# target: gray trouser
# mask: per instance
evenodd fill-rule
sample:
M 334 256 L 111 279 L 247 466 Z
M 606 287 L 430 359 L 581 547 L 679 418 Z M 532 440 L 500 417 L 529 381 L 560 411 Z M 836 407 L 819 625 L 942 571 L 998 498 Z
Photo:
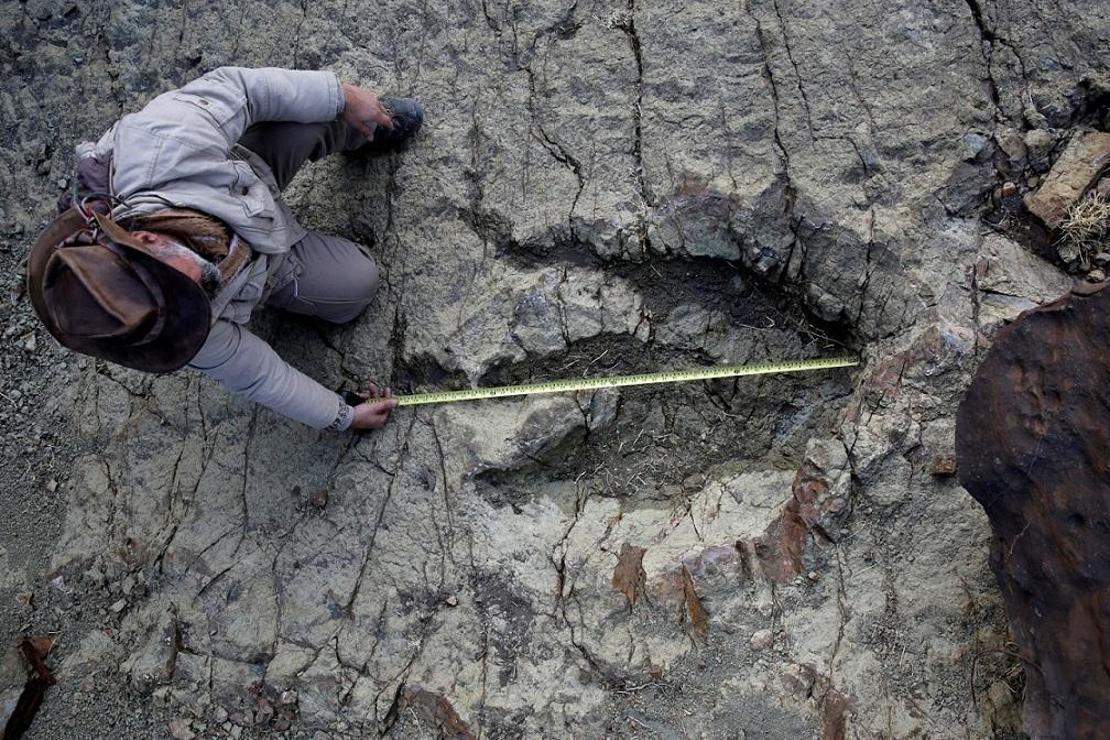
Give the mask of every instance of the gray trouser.
M 333 323 L 344 323 L 355 318 L 370 304 L 378 287 L 379 275 L 375 262 L 360 246 L 346 239 L 311 231 L 293 246 L 287 259 L 294 260 L 296 278 L 270 295 L 268 305 L 295 313 L 318 317 Z M 279 188 L 283 191 L 306 161 L 313 161 L 336 152 L 351 151 L 363 145 L 366 140 L 342 120 L 332 122 L 308 124 L 281 122 L 268 122 L 251 126 L 238 142 L 265 159 L 273 172 Z

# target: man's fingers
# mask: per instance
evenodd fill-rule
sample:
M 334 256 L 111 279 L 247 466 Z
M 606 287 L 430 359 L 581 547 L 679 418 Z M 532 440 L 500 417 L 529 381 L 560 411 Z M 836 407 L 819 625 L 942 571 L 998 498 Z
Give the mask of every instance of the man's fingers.
M 362 120 L 355 123 L 356 129 L 369 141 L 373 141 L 373 129 L 364 122 Z
M 391 412 L 397 405 L 396 400 L 389 400 L 374 402 L 369 422 L 373 428 L 381 428 L 387 423 Z
M 393 129 L 393 123 L 392 118 L 388 111 L 379 102 L 372 115 L 374 121 L 378 124 L 389 130 Z
M 392 397 L 392 390 L 388 387 L 383 388 L 373 382 L 368 382 L 366 388 L 358 393 L 362 398 L 367 399 L 387 398 Z

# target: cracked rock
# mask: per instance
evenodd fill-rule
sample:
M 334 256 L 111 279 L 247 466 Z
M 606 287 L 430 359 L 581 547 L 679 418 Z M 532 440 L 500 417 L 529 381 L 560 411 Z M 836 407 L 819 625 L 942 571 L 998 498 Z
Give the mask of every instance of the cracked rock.
M 140 691 L 149 691 L 156 685 L 168 682 L 173 676 L 178 650 L 178 627 L 172 616 L 166 615 L 152 630 L 143 648 L 133 654 L 120 668 L 130 677 L 132 685 Z
M 1078 131 L 1053 165 L 1051 170 L 1036 192 L 1027 194 L 1024 199 L 1029 210 L 1048 226 L 1057 227 L 1067 214 L 1068 208 L 1084 194 L 1110 164 L 1110 133 L 1095 131 Z
M 222 4 L 112 3 L 110 17 L 39 0 L 5 15 L 0 101 L 8 146 L 0 148 L 0 258 L 8 275 L 6 385 L 6 489 L 26 497 L 67 469 L 47 571 L 67 590 L 40 589 L 35 619 L 52 618 L 51 600 L 66 604 L 59 628 L 77 636 L 58 673 L 75 681 L 125 664 L 133 701 L 208 723 L 202 734 L 251 735 L 262 698 L 274 709 L 267 732 L 290 722 L 289 734 L 432 736 L 465 728 L 480 737 L 542 736 L 571 726 L 580 735 L 918 737 L 949 727 L 978 740 L 1006 719 L 992 683 L 1011 668 L 1000 592 L 990 570 L 988 518 L 952 477 L 930 474 L 934 456 L 954 449 L 954 412 L 983 355 L 1007 321 L 1069 289 L 1067 279 L 1021 242 L 984 232 L 978 211 L 995 187 L 1047 171 L 1055 142 L 1099 121 L 1097 89 L 1080 81 L 1106 75 L 1100 16 L 1077 4 L 891 4 L 878 13 L 867 3 L 554 2 L 381 5 L 369 24 L 358 4 L 237 2 L 232 24 Z M 159 93 L 226 63 L 331 68 L 344 80 L 422 99 L 428 117 L 406 152 L 361 162 L 334 157 L 309 164 L 284 195 L 304 226 L 364 242 L 381 267 L 382 287 L 365 315 L 335 328 L 261 309 L 250 324 L 289 363 L 333 389 L 373 379 L 405 392 L 858 353 L 859 368 L 397 410 L 387 428 L 359 438 L 315 432 L 233 398 L 192 370 L 152 378 L 65 353 L 49 338 L 24 351 L 34 317 L 18 286 L 28 242 L 50 214 L 59 177 L 72 178 L 72 147 Z M 25 589 L 16 541 L 0 543 L 0 582 L 12 595 Z M 776 640 L 754 663 L 750 636 L 772 625 Z M 75 66 L 72 39 L 98 37 L 100 44 Z M 45 428 L 68 430 L 48 446 L 29 444 Z M 622 550 L 629 566 L 614 588 Z

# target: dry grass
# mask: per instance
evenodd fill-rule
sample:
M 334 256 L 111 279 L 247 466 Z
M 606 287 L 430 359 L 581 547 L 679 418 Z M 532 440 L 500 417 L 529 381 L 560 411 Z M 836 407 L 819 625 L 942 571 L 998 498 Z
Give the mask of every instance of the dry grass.
M 1069 263 L 1078 260 L 1080 268 L 1084 270 L 1091 269 L 1090 259 L 1092 255 L 1102 250 L 1110 236 L 1110 201 L 1104 198 L 1096 192 L 1092 192 L 1069 207 L 1066 217 L 1060 226 L 1061 235 L 1056 245 L 1061 259 Z

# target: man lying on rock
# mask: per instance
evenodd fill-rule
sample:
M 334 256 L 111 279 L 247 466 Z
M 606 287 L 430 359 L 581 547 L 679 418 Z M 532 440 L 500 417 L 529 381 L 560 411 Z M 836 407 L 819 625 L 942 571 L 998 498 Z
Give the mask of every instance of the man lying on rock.
M 284 362 L 271 347 L 244 327 L 259 303 L 337 323 L 350 322 L 369 305 L 378 285 L 377 265 L 362 245 L 302 228 L 280 196 L 302 165 L 335 152 L 383 153 L 400 149 L 422 124 L 423 110 L 414 99 L 379 99 L 372 91 L 341 82 L 332 72 L 223 67 L 153 100 L 142 111 L 122 117 L 98 142 L 78 145 L 77 199 L 63 197 L 60 214 L 33 244 L 28 263 L 29 294 L 36 312 L 52 335 L 70 349 L 143 371 L 165 374 L 189 364 L 221 382 L 232 392 L 316 428 L 339 430 L 383 427 L 397 402 L 373 385 L 353 408 L 342 398 Z

